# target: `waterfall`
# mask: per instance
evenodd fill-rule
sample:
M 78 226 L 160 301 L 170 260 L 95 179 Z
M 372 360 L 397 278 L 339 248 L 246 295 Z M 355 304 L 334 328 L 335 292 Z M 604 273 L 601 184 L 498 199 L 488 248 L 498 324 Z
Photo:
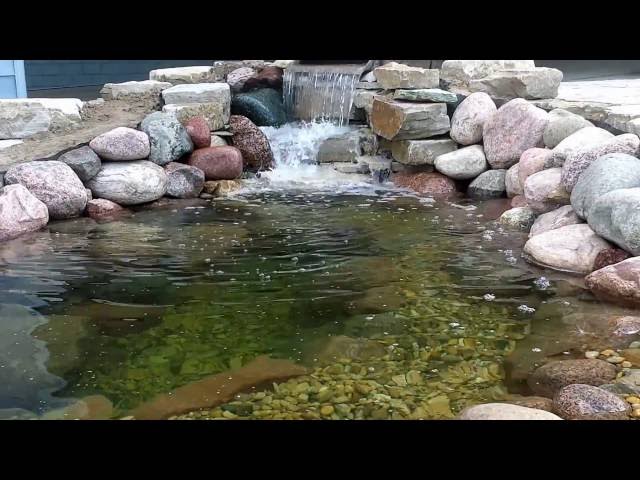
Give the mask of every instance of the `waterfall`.
M 283 100 L 286 111 L 290 118 L 312 122 L 317 121 L 329 121 L 340 126 L 348 124 L 356 86 L 362 71 L 362 66 L 342 65 L 297 65 L 287 69 L 284 74 L 283 85 Z

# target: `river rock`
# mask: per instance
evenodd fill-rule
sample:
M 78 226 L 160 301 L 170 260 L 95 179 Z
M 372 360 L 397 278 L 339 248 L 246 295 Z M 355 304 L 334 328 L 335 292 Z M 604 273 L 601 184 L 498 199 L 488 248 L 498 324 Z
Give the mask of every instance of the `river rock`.
M 220 146 L 224 146 L 228 145 L 227 141 L 222 137 L 221 136 L 212 134 L 211 137 L 210 142 L 210 146 L 213 147 Z
M 412 174 L 408 173 L 402 173 L 394 174 L 392 178 L 393 183 L 400 187 L 411 189 L 418 193 L 436 198 L 444 198 L 453 196 L 457 194 L 456 186 L 453 180 L 439 173 L 425 173 L 421 172 Z
M 535 173 L 543 170 L 548 156 L 551 154 L 551 150 L 542 148 L 531 148 L 523 152 L 518 163 L 519 164 L 518 173 L 520 184 L 524 187 L 527 178 Z
M 558 88 L 564 76 L 560 70 L 552 68 L 539 67 L 532 70 L 519 71 L 515 70 L 505 70 L 495 72 L 483 78 L 471 80 L 468 85 L 471 92 L 485 92 L 496 100 L 506 101 L 517 98 L 532 99 L 540 99 L 555 98 L 558 93 Z
M 170 162 L 177 160 L 193 150 L 193 144 L 186 129 L 173 115 L 162 112 L 154 112 L 145 117 L 139 128 L 149 136 L 150 146 L 149 160 L 159 165 L 164 165 Z
M 458 145 L 452 140 L 447 138 L 445 139 L 411 140 L 399 140 L 391 142 L 391 152 L 393 157 L 396 161 L 406 165 L 433 165 L 436 157 L 456 150 Z
M 399 89 L 394 91 L 393 98 L 397 100 L 402 100 L 418 102 L 449 103 L 455 104 L 459 101 L 456 94 L 447 91 L 435 88 L 428 89 L 413 89 L 409 90 L 405 89 Z
M 257 74 L 256 70 L 250 67 L 241 67 L 234 70 L 227 75 L 226 81 L 229 85 L 232 92 L 235 93 L 239 93 L 243 91 L 245 84 L 247 80 L 253 77 Z
M 201 116 L 190 118 L 184 125 L 186 130 L 195 148 L 203 148 L 211 146 L 211 131 L 205 118 Z
M 565 386 L 577 383 L 586 384 L 596 386 L 607 383 L 615 379 L 617 372 L 616 367 L 606 361 L 595 359 L 574 359 L 570 360 L 552 361 L 536 369 L 530 376 L 527 381 L 529 386 L 534 393 L 541 396 L 551 398 L 560 390 Z
M 561 420 L 563 419 L 548 411 L 512 404 L 504 403 L 488 403 L 465 408 L 457 417 L 461 420 Z
M 548 158 L 545 166 L 546 168 L 563 166 L 567 157 L 579 150 L 603 144 L 614 138 L 613 134 L 601 128 L 590 126 L 592 127 L 585 127 L 575 132 L 564 139 L 553 149 L 550 157 Z
M 247 91 L 255 89 L 267 88 L 281 90 L 283 83 L 283 74 L 284 72 L 282 68 L 275 66 L 267 66 L 260 70 L 258 74 L 253 77 L 246 80 L 244 86 L 244 90 Z
M 507 170 L 505 180 L 505 184 L 507 195 L 510 198 L 520 195 L 524 194 L 523 186 L 520 182 L 519 175 L 519 163 L 517 163 Z
M 611 191 L 599 197 L 589 210 L 587 219 L 590 226 L 596 233 L 627 251 L 636 256 L 640 255 L 640 188 L 631 188 L 627 189 L 620 189 Z
M 388 140 L 421 139 L 443 134 L 449 131 L 450 123 L 445 103 L 418 103 L 390 100 L 379 96 L 374 98 L 370 121 L 373 131 L 377 134 Z
M 201 170 L 204 174 L 206 180 L 232 180 L 241 176 L 243 168 L 243 158 L 242 154 L 238 148 L 231 146 L 226 146 L 222 147 L 211 147 L 195 150 L 190 156 L 187 162 L 188 164 Z
M 99 199 L 92 199 L 87 203 L 86 214 L 91 218 L 95 220 L 100 220 L 111 219 L 118 216 L 129 213 L 129 211 L 116 203 L 106 199 L 101 198 Z
M 604 301 L 631 307 L 636 308 L 640 307 L 640 257 L 633 257 L 619 263 L 602 268 L 593 272 L 585 278 L 585 284 L 598 299 Z
M 453 179 L 471 179 L 477 177 L 488 168 L 482 145 L 473 145 L 436 156 L 434 163 L 436 170 Z
M 529 236 L 530 237 L 552 230 L 569 225 L 584 223 L 575 213 L 571 205 L 565 205 L 549 212 L 539 215 L 536 219 L 530 231 Z
M 525 259 L 533 263 L 556 270 L 582 274 L 590 273 L 593 269 L 594 262 L 599 252 L 610 247 L 607 242 L 595 234 L 587 224 L 576 224 L 562 227 L 544 232 L 531 237 L 524 246 Z
M 517 208 L 512 208 L 506 211 L 500 216 L 499 221 L 502 225 L 512 228 L 525 231 L 529 231 L 535 220 L 535 213 L 528 207 L 521 207 Z
M 149 74 L 149 79 L 161 82 L 168 82 L 173 85 L 184 84 L 196 84 L 206 82 L 211 82 L 217 80 L 213 66 L 189 66 L 187 67 L 181 67 L 161 69 L 152 70 Z
M 166 192 L 168 181 L 167 176 L 163 168 L 152 162 L 144 160 L 139 161 L 104 163 L 98 174 L 87 183 L 87 187 L 91 189 L 95 198 L 103 198 L 121 205 L 134 205 L 153 201 L 162 197 Z
M 159 108 L 161 105 L 161 92 L 173 85 L 168 82 L 161 82 L 153 80 L 145 80 L 143 81 L 131 81 L 120 83 L 106 83 L 100 91 L 101 97 L 106 100 L 125 100 L 129 102 L 143 102 L 148 104 L 154 108 Z
M 554 412 L 567 420 L 621 420 L 628 419 L 628 415 L 631 411 L 630 405 L 616 395 L 596 386 L 588 384 L 572 384 L 564 387 L 557 393 L 553 400 Z
M 245 168 L 254 171 L 267 170 L 273 168 L 274 164 L 274 157 L 268 140 L 265 134 L 250 120 L 243 116 L 233 114 L 230 118 L 230 129 L 233 134 L 231 138 L 232 144 L 240 150 Z
M 26 187 L 30 192 L 47 206 L 50 219 L 66 219 L 80 216 L 84 210 L 87 202 L 85 187 L 71 168 L 63 162 L 57 161 L 32 161 L 13 166 L 6 172 L 4 180 L 7 185 L 19 183 Z
M 73 170 L 82 182 L 86 182 L 91 178 L 96 175 L 101 167 L 101 161 L 97 154 L 88 146 L 85 146 L 69 151 L 61 155 L 57 160 L 66 164 Z
M 46 205 L 31 193 L 23 186 L 23 185 L 18 184 L 14 185 L 8 185 L 0 189 L 0 241 L 3 241 L 15 238 L 25 233 L 36 231 L 46 226 L 49 220 L 49 213 Z
M 611 265 L 621 262 L 627 259 L 631 256 L 628 252 L 618 248 L 609 248 L 611 249 L 602 250 L 597 256 L 594 262 L 594 271 L 605 267 Z
M 561 182 L 561 168 L 551 168 L 535 173 L 527 178 L 524 185 L 524 192 L 527 202 L 536 213 L 544 213 L 555 209 L 559 206 L 569 204 L 570 200 L 569 194 L 564 188 Z
M 171 162 L 164 167 L 168 181 L 166 195 L 171 197 L 180 198 L 195 198 L 199 196 L 203 189 L 205 178 L 205 174 L 200 168 L 175 162 Z M 196 150 L 196 152 L 201 151 L 204 149 Z
M 280 126 L 287 122 L 287 118 L 282 100 L 282 94 L 277 90 L 270 88 L 263 88 L 240 94 L 233 97 L 231 108 L 231 112 L 235 115 L 241 115 L 247 117 L 257 126 Z
M 479 175 L 476 179 L 472 181 L 468 188 L 467 193 L 469 197 L 479 199 L 498 198 L 504 196 L 506 188 L 505 185 L 506 170 L 502 169 L 497 169 L 495 170 L 489 170 Z
M 231 192 L 241 189 L 243 185 L 241 180 L 235 179 L 237 180 L 227 180 L 207 181 L 204 183 L 204 187 L 203 192 L 211 195 L 218 196 L 222 196 L 226 195 Z
M 483 137 L 483 128 L 488 119 L 492 117 L 497 111 L 496 105 L 490 97 L 486 93 L 478 92 L 470 95 L 461 102 L 454 112 L 451 121 L 451 138 L 461 145 L 471 145 L 481 142 Z
M 524 195 L 517 195 L 511 199 L 511 207 L 513 208 L 528 207 L 528 204 Z
M 388 90 L 397 89 L 430 89 L 439 87 L 439 69 L 426 69 L 417 67 L 413 67 L 395 62 L 390 62 L 374 69 L 373 72 L 377 81 L 383 88 Z
M 127 161 L 147 158 L 149 156 L 150 148 L 149 138 L 146 133 L 131 128 L 123 127 L 119 127 L 102 134 L 95 138 L 89 143 L 89 147 L 99 156 L 103 159 L 114 161 Z
M 594 161 L 598 158 L 605 155 L 615 153 L 622 153 L 634 156 L 639 158 L 640 144 L 640 139 L 637 135 L 631 134 L 625 134 L 614 137 L 607 142 L 581 148 L 568 155 L 562 168 L 562 181 L 567 191 L 571 192 L 581 174 Z
M 599 197 L 613 190 L 631 188 L 640 186 L 640 159 L 626 154 L 616 153 L 600 157 L 588 166 L 580 176 L 571 193 L 571 203 L 578 216 L 588 220 L 589 211 Z
M 542 135 L 548 123 L 548 113 L 523 99 L 517 98 L 503 105 L 485 122 L 483 130 L 483 139 L 486 157 L 492 168 L 507 168 L 519 161 L 522 154 L 526 149 L 543 146 Z
M 543 138 L 544 144 L 547 148 L 552 149 L 562 142 L 563 140 L 579 130 L 586 127 L 593 127 L 592 123 L 581 116 L 562 109 L 554 109 L 549 112 L 549 122 L 543 133 Z

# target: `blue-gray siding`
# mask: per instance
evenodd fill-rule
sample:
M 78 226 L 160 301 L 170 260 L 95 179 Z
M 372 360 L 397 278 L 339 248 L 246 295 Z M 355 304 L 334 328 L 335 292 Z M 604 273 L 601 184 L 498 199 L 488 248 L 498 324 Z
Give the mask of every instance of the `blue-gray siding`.
M 0 60 L 0 98 L 22 98 L 26 96 L 24 68 L 24 62 L 21 60 Z

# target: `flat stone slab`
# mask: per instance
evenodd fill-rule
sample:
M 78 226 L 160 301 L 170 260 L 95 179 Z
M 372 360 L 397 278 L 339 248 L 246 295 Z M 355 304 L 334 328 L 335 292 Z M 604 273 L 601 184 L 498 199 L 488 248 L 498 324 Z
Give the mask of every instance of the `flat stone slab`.
M 624 132 L 635 133 L 638 123 L 633 121 L 640 118 L 640 78 L 624 78 L 620 79 L 564 82 L 560 84 L 557 97 L 552 99 L 535 100 L 531 102 L 547 111 L 556 108 L 562 108 L 579 115 L 591 121 L 602 122 Z
M 80 100 L 73 98 L 57 98 L 51 99 L 46 98 L 42 99 L 0 99 L 0 140 L 9 139 L 23 139 L 39 133 L 50 131 L 58 131 L 69 127 L 81 121 L 81 111 L 84 103 Z
M 183 84 L 190 84 L 208 82 L 214 82 L 217 80 L 218 76 L 213 66 L 189 66 L 187 67 L 182 67 L 152 70 L 149 74 L 149 79 L 164 82 L 168 82 L 174 85 Z
M 5 149 L 11 147 L 15 145 L 23 144 L 23 140 L 16 139 L 14 140 L 0 140 L 0 150 Z

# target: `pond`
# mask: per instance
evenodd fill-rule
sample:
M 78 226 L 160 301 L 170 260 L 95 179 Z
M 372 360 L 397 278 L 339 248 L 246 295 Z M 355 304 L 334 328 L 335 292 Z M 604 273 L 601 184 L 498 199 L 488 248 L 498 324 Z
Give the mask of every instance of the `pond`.
M 332 181 L 278 183 L 274 174 L 248 182 L 248 187 L 229 197 L 210 200 L 174 201 L 163 208 L 140 208 L 133 216 L 104 224 L 85 218 L 49 224 L 48 229 L 0 245 L 0 409 L 22 409 L 39 415 L 90 395 L 102 395 L 114 403 L 113 418 L 121 417 L 158 394 L 246 364 L 261 355 L 290 360 L 309 368 L 310 374 L 275 386 L 276 391 L 258 389 L 207 413 L 211 417 L 276 418 L 450 418 L 467 405 L 503 399 L 510 393 L 526 393 L 525 377 L 543 357 L 582 357 L 584 349 L 609 346 L 598 330 L 602 316 L 625 313 L 623 309 L 598 303 L 582 289 L 580 278 L 544 270 L 527 263 L 520 257 L 525 234 L 504 230 L 493 221 L 508 207 L 508 200 L 435 202 L 381 185 L 332 177 Z M 307 167 L 306 176 L 320 178 L 326 170 Z

